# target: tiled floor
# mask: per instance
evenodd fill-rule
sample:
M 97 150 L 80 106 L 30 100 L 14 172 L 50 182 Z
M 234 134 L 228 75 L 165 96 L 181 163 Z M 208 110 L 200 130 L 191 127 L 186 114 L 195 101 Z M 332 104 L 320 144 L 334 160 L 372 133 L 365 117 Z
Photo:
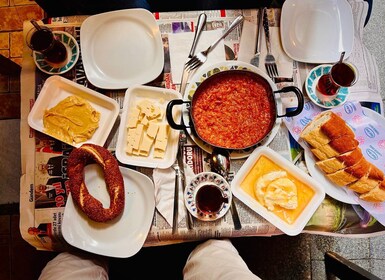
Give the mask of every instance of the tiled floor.
M 295 237 L 286 236 L 237 238 L 232 241 L 252 271 L 264 279 L 325 279 L 324 261 L 324 253 L 328 250 L 332 250 L 349 259 L 385 280 L 385 236 L 366 238 L 354 238 L 328 237 L 316 235 L 302 234 Z M 58 253 L 37 251 L 23 240 L 19 232 L 18 204 L 0 205 L 0 279 L 4 280 L 29 279 L 36 279 L 47 261 Z M 131 276 L 140 274 L 143 279 L 158 276 L 160 272 L 169 279 L 181 279 L 181 271 L 189 253 L 196 243 L 187 243 L 174 245 L 141 249 L 138 254 L 128 259 L 111 259 L 111 277 L 129 271 Z M 0 53 L 21 66 L 21 52 L 23 43 L 21 37 L 22 21 L 33 18 L 42 19 L 45 13 L 32 1 L 24 0 L 0 0 Z M 19 120 L 15 119 L 0 120 L 0 146 L 8 146 L 0 150 L 0 197 L 5 189 L 12 192 L 10 185 L 18 186 L 20 175 L 20 163 Z M 383 17 L 385 1 L 375 1 L 374 6 L 375 16 L 366 29 L 372 34 L 383 34 L 384 30 Z M 385 77 L 384 56 L 384 41 L 378 42 L 378 37 L 365 35 L 368 47 L 377 57 L 381 77 Z M 4 105 L 3 98 L 10 99 L 11 94 L 17 95 L 19 89 L 10 87 L 8 82 L 6 87 L 0 74 L 0 104 Z M 142 264 L 151 264 L 152 269 L 141 270 Z M 158 262 L 160 258 L 167 259 L 168 265 Z M 14 137 L 13 145 L 7 145 L 10 137 Z M 10 193 L 13 198 L 15 194 Z

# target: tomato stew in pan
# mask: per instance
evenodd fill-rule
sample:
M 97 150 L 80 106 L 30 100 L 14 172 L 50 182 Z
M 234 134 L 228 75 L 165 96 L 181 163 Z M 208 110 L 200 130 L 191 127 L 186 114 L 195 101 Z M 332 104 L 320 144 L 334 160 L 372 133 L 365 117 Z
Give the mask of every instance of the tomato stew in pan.
M 192 121 L 194 130 L 200 139 L 213 146 L 228 149 L 243 149 L 254 146 L 264 139 L 271 131 L 275 124 L 277 116 L 277 110 L 275 97 L 272 87 L 266 79 L 258 74 L 247 70 L 230 70 L 217 73 L 203 81 L 201 85 L 199 85 L 192 98 L 190 110 L 190 117 Z M 186 128 L 182 125 L 177 125 L 172 118 L 171 110 L 174 105 L 189 102 L 181 100 L 171 100 L 168 105 L 166 112 L 168 121 L 171 127 L 175 129 L 181 129 Z M 296 111 L 290 112 L 291 116 L 299 114 L 303 108 L 303 97 L 301 92 L 295 87 L 287 87 L 291 89 L 285 91 L 294 91 L 298 97 L 298 107 Z

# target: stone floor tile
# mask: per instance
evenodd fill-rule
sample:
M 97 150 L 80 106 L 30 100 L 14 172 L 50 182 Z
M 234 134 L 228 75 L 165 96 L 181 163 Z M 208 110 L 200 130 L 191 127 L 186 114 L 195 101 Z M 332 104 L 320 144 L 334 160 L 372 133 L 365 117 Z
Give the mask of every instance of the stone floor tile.
M 370 253 L 369 248 L 369 238 L 356 238 L 338 237 L 330 236 L 312 235 L 311 248 L 311 254 L 312 260 L 324 260 L 324 253 L 327 251 L 333 251 L 342 256 L 348 259 L 365 259 L 369 258 Z
M 23 50 L 24 44 L 23 35 L 22 31 L 17 31 L 15 32 L 10 32 L 10 57 L 22 57 L 23 55 Z
M 378 277 L 382 279 L 385 279 L 385 261 L 384 259 L 380 260 L 376 259 L 371 259 L 370 262 L 370 267 L 369 271 Z
M 383 260 L 385 261 L 385 235 L 381 235 L 383 236 L 371 237 L 370 240 L 370 257 L 374 259 L 378 259 Z
M 21 165 L 20 144 L 20 119 L 15 119 L 11 120 L 0 120 L 0 146 L 2 147 L 0 150 L 0 187 L 0 204 L 5 204 L 15 202 L 19 202 L 20 188 Z
M 0 32 L 0 49 L 8 49 L 10 48 L 10 44 L 9 33 L 7 32 Z
M 240 254 L 253 272 L 261 278 L 274 280 L 283 279 L 311 279 L 310 254 L 310 240 L 307 234 L 303 234 L 296 236 L 285 236 L 287 235 L 268 237 L 258 237 L 238 238 L 232 239 L 233 244 L 238 250 Z

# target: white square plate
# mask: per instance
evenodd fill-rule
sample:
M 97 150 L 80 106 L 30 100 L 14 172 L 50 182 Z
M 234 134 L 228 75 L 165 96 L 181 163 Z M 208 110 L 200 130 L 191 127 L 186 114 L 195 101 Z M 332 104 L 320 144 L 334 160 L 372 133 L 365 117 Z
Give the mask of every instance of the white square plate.
M 315 180 L 302 170 L 274 151 L 270 148 L 266 147 L 258 147 L 254 151 L 242 166 L 235 176 L 231 184 L 233 194 L 249 207 L 283 232 L 293 236 L 299 234 L 306 225 L 325 197 L 325 189 Z M 285 171 L 296 179 L 314 190 L 314 195 L 291 225 L 260 204 L 256 198 L 248 194 L 241 186 L 242 183 L 261 156 L 264 156 L 276 164 L 279 168 L 271 170 L 278 171 Z
M 161 123 L 167 123 L 165 114 L 167 105 L 170 100 L 177 99 L 181 99 L 181 94 L 175 90 L 162 88 L 138 85 L 134 87 L 127 89 L 123 105 L 123 110 L 120 123 L 116 148 L 116 157 L 120 162 L 125 164 L 145 167 L 154 168 L 169 168 L 175 161 L 178 148 L 179 135 L 179 131 L 171 128 L 169 129 L 167 149 L 164 158 L 153 158 L 153 146 L 150 154 L 146 157 L 142 156 L 128 155 L 125 151 L 127 139 L 127 128 L 128 112 L 130 108 L 135 107 L 140 100 L 147 99 L 154 102 L 161 107 L 164 113 Z M 173 109 L 173 115 L 175 120 L 180 119 L 181 112 Z
M 130 87 L 136 84 L 145 84 L 157 78 L 163 69 L 164 63 L 164 55 L 163 44 L 159 28 L 152 13 L 144 9 L 127 9 L 108 12 L 95 15 L 89 17 L 82 23 L 80 31 L 81 41 L 80 43 L 83 63 L 86 75 L 89 81 L 96 87 L 110 89 L 122 89 Z
M 74 203 L 70 194 L 68 198 L 65 209 L 62 227 L 62 233 L 65 240 L 73 246 L 89 252 L 101 255 L 124 258 L 129 257 L 137 253 L 142 247 L 150 229 L 155 209 L 154 185 L 150 178 L 139 172 L 123 167 L 119 167 L 123 176 L 125 188 L 125 206 L 122 214 L 115 219 L 105 223 L 98 223 L 90 220 Z M 93 164 L 85 166 L 85 182 L 91 195 L 98 199 L 105 205 L 109 200 L 102 170 L 97 164 Z
M 49 109 L 57 105 L 61 101 L 69 96 L 78 96 L 88 101 L 93 108 L 101 114 L 100 117 L 99 126 L 91 138 L 85 142 L 77 143 L 66 143 L 75 147 L 79 147 L 85 143 L 91 143 L 103 146 L 106 141 L 119 114 L 119 105 L 115 100 L 60 76 L 55 75 L 48 78 L 45 82 L 28 116 L 28 123 L 30 127 L 41 132 L 49 135 L 63 142 L 63 140 L 49 134 L 44 131 L 43 118 L 45 110 Z
M 288 0 L 283 3 L 281 14 L 280 26 L 282 45 L 284 50 L 288 56 L 297 61 L 312 63 L 332 63 L 338 61 L 342 51 L 345 51 L 345 59 L 351 54 L 353 48 L 354 32 L 354 26 L 352 10 L 350 4 L 345 0 Z

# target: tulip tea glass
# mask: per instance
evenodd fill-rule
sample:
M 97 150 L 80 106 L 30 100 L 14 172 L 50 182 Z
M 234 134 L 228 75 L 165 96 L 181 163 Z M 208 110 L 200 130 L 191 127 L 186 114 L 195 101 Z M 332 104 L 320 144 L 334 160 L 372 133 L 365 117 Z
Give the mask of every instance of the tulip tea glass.
M 62 66 L 66 64 L 67 60 L 68 53 L 66 47 L 60 40 L 56 39 L 54 34 L 51 29 L 44 26 L 38 26 L 38 28 L 34 27 L 28 31 L 26 38 L 26 42 L 28 47 L 32 50 L 39 53 L 43 54 L 45 59 L 48 64 L 55 66 Z
M 329 73 L 325 74 L 320 77 L 316 86 L 316 94 L 319 99 L 323 101 L 330 101 L 336 98 L 337 95 L 340 88 L 347 88 L 353 86 L 356 82 L 358 78 L 358 72 L 356 68 L 353 64 L 345 62 L 338 62 L 332 66 Z
M 205 214 L 212 215 L 218 213 L 223 207 L 225 203 L 228 203 L 229 199 L 223 194 L 222 190 L 218 186 L 211 184 L 203 184 L 198 190 L 196 194 L 196 205 L 199 210 Z

